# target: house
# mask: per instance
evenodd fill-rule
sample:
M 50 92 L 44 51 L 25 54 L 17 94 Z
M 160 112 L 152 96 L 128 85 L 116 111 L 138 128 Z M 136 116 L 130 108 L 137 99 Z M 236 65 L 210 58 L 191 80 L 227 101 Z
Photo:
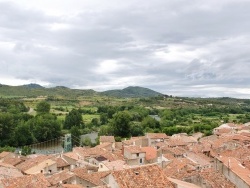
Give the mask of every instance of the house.
M 149 146 L 155 146 L 155 144 L 159 142 L 163 142 L 169 138 L 165 133 L 146 133 L 145 137 L 148 138 Z
M 125 161 L 121 160 L 117 160 L 115 161 L 110 161 L 112 162 L 104 161 L 99 164 L 98 172 L 99 171 L 109 171 L 120 170 L 130 168 L 128 167 L 130 166 L 126 165 Z
M 146 152 L 139 146 L 124 146 L 123 149 L 123 155 L 126 162 L 126 164 L 131 165 L 129 166 L 137 165 L 141 165 L 145 164 Z
M 111 143 L 112 145 L 113 150 L 115 147 L 115 140 L 114 136 L 100 136 L 100 145 L 104 144 L 105 143 Z
M 237 127 L 238 126 L 232 123 L 225 123 L 227 124 L 223 124 L 218 127 L 214 128 L 213 130 L 213 134 L 218 135 L 226 134 L 231 133 L 231 134 L 236 133 L 238 129 Z
M 63 170 L 65 171 L 62 171 L 58 173 L 56 173 L 51 176 L 47 178 L 46 178 L 49 183 L 53 186 L 57 186 L 61 184 L 74 184 L 75 182 L 75 177 L 74 173 L 71 172 L 67 170 Z
M 40 173 L 45 174 L 49 174 L 57 172 L 57 166 L 56 161 L 55 161 L 51 159 L 50 160 L 51 156 L 40 156 L 33 158 L 29 159 L 22 163 L 16 166 L 19 170 L 20 170 L 25 174 L 36 174 Z
M 216 158 L 215 165 L 215 169 L 219 171 L 221 173 L 229 180 L 238 187 L 243 188 L 249 188 L 250 186 L 250 177 L 249 179 L 250 170 L 242 165 L 238 160 L 232 157 L 219 156 L 217 157 Z
M 168 180 L 173 184 L 175 188 L 199 188 L 201 187 L 194 184 L 187 182 L 176 179 L 175 179 L 168 177 Z
M 67 169 L 70 170 L 70 165 L 66 160 L 61 157 L 57 157 L 55 160 L 57 165 L 57 171 L 59 172 Z
M 156 163 L 157 161 L 157 150 L 155 148 L 151 147 L 141 147 L 142 151 L 144 151 L 146 153 L 145 160 L 145 164 L 147 164 Z
M 108 185 L 112 188 L 144 188 L 148 187 L 167 188 L 174 188 L 174 186 L 168 179 L 163 172 L 161 168 L 157 165 L 144 165 L 139 167 L 121 170 L 119 171 L 113 171 L 109 176 L 104 179 Z
M 20 170 L 19 170 L 15 167 L 14 166 L 9 164 L 3 163 L 0 162 L 0 179 L 11 178 L 20 177 L 24 176 L 23 175 Z
M 70 165 L 70 169 L 73 169 L 77 167 L 77 163 L 80 158 L 81 160 L 81 157 L 78 153 L 73 151 L 73 152 L 64 153 L 62 156 L 63 159 Z
M 99 172 L 88 173 L 80 170 L 79 168 L 79 170 L 75 170 L 73 171 L 75 175 L 76 180 L 76 184 L 83 185 L 81 186 L 88 187 L 93 187 L 106 185 L 105 181 L 104 183 L 104 178 L 108 176 L 110 173 L 109 171 Z

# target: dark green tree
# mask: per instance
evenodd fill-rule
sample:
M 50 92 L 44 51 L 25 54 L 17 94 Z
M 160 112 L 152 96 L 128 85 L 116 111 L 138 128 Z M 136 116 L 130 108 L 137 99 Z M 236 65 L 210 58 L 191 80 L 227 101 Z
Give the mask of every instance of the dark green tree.
M 13 115 L 9 113 L 0 113 L 0 146 L 11 145 L 11 140 L 13 139 L 14 135 L 15 126 L 14 115 Z
M 108 115 L 105 113 L 101 113 L 100 117 L 100 121 L 101 125 L 107 124 L 108 120 Z
M 123 112 L 119 112 L 115 114 L 114 114 L 113 118 L 110 124 L 115 136 L 125 137 L 129 137 L 131 133 L 131 117 L 128 111 L 121 111 Z
M 51 114 L 40 114 L 42 115 L 38 115 L 34 118 L 28 121 L 27 123 L 31 130 L 32 130 L 33 134 L 37 141 L 41 142 L 56 138 L 59 138 L 57 137 L 61 136 L 61 126 L 59 122 L 57 121 L 56 116 L 55 116 Z
M 50 104 L 49 103 L 45 101 L 42 101 L 38 103 L 36 107 L 36 111 L 39 113 L 49 113 L 50 111 Z
M 75 126 L 74 126 L 72 127 L 71 127 L 70 131 L 72 140 L 72 144 L 73 148 L 75 146 L 80 146 L 81 142 L 80 135 L 81 137 L 81 131 L 80 133 L 79 127 Z
M 84 126 L 83 121 L 82 114 L 77 110 L 75 109 L 73 109 L 66 115 L 64 125 L 64 129 L 71 129 L 71 127 L 76 126 L 80 128 L 83 128 L 83 124 Z
M 35 139 L 32 132 L 31 133 L 30 127 L 27 123 L 23 122 L 22 122 L 15 128 L 15 132 L 14 141 L 16 146 L 29 145 L 33 143 L 34 141 L 35 143 Z
M 149 128 L 153 129 L 160 128 L 160 123 L 156 120 L 153 118 L 149 116 L 148 116 L 144 118 L 141 124 L 143 128 L 149 127 Z

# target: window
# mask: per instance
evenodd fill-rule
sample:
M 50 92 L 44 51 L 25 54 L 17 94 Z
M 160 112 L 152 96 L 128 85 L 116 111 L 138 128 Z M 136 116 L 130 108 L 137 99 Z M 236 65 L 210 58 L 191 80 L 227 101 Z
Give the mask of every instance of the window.
M 139 153 L 135 154 L 138 156 L 136 157 L 139 157 Z
M 142 164 L 142 157 L 140 160 L 140 164 Z

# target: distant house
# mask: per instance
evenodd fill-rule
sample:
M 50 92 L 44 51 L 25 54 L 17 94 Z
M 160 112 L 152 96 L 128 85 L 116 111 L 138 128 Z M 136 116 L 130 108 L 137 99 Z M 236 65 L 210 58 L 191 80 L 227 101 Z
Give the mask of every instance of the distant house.
M 242 165 L 238 160 L 232 157 L 228 157 L 220 156 L 216 158 L 215 163 L 215 169 L 217 170 L 224 175 L 224 176 L 238 187 L 243 188 L 249 188 L 250 186 L 250 177 L 249 179 L 250 170 Z
M 16 166 L 19 170 L 20 170 L 25 174 L 36 174 L 40 173 L 45 174 L 50 174 L 56 172 L 57 172 L 57 166 L 56 161 L 52 160 L 49 156 L 40 156 L 33 158 L 29 159 L 22 163 Z
M 145 137 L 148 138 L 149 146 L 155 146 L 155 144 L 159 142 L 163 142 L 169 138 L 165 133 L 146 133 Z
M 141 165 L 145 164 L 146 152 L 139 146 L 124 146 L 123 152 L 124 158 L 127 164 L 131 166 L 136 165 Z
M 226 134 L 231 133 L 236 133 L 238 128 L 236 127 L 238 126 L 232 123 L 225 123 L 227 124 L 223 124 L 218 127 L 213 129 L 213 134 L 218 135 Z
M 115 140 L 114 136 L 100 136 L 100 145 L 107 143 L 111 143 L 112 145 L 113 150 L 115 147 Z

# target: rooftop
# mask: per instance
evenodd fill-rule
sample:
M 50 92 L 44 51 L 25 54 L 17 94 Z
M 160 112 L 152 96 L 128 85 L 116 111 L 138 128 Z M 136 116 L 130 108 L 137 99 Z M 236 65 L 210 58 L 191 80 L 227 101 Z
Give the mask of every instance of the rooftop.
M 166 187 L 170 188 L 174 188 L 173 184 L 170 182 L 164 174 L 161 168 L 157 165 L 145 165 L 140 167 L 132 168 L 118 171 L 114 171 L 113 170 L 112 175 L 115 179 L 117 183 L 120 188 L 136 188 L 134 187 L 141 188 L 153 187 L 162 188 L 166 188 Z
M 106 142 L 114 143 L 115 141 L 114 136 L 100 136 L 100 142 L 103 142 L 101 143 Z

